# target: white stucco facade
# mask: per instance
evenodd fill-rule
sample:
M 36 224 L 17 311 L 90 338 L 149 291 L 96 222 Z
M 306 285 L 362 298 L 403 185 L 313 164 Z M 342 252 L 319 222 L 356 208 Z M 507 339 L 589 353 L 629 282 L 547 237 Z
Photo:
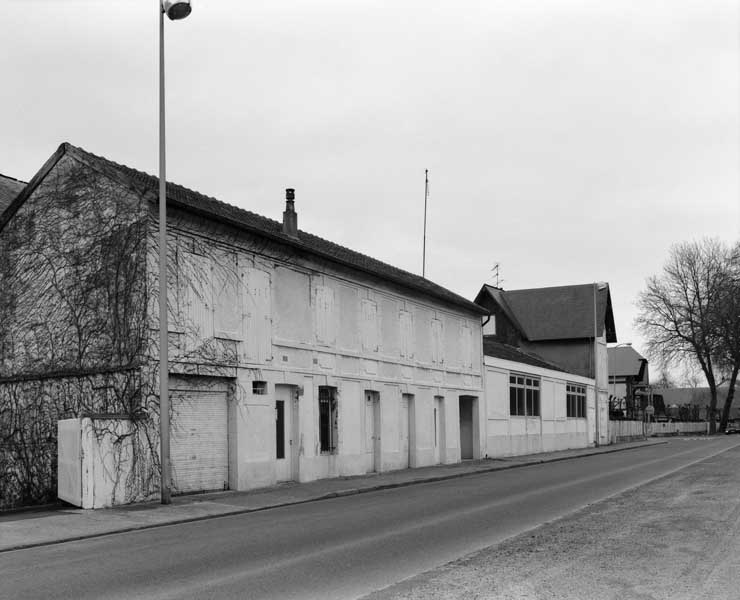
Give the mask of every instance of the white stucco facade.
M 170 276 L 170 375 L 173 392 L 173 437 L 198 434 L 198 419 L 221 418 L 220 403 L 225 405 L 224 435 L 228 438 L 225 488 L 241 490 L 263 487 L 285 480 L 301 481 L 455 462 L 484 455 L 481 320 L 479 314 L 347 267 L 216 225 L 205 229 L 184 214 L 169 227 L 176 274 Z M 192 491 L 194 482 L 185 483 L 188 455 L 178 465 L 173 457 L 173 491 Z M 195 440 L 205 454 L 218 444 L 218 425 L 211 438 Z M 155 247 L 150 256 L 152 286 L 156 278 Z M 151 319 L 152 337 L 156 336 L 156 319 Z
M 594 446 L 596 432 L 594 392 L 594 379 L 508 360 L 486 356 L 484 360 L 485 378 L 485 426 L 486 454 L 490 457 L 503 457 Z M 511 414 L 511 377 L 536 380 L 539 391 L 539 414 L 534 416 Z M 585 393 L 585 415 L 581 417 L 568 416 L 567 401 L 568 386 L 574 386 Z

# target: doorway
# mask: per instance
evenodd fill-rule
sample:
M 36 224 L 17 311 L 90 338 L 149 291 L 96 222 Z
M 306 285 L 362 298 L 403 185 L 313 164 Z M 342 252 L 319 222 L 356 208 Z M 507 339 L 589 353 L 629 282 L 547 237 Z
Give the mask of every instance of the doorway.
M 414 396 L 411 394 L 402 394 L 400 409 L 400 422 L 399 426 L 400 432 L 400 442 L 399 455 L 400 463 L 399 468 L 403 469 L 412 466 L 411 453 L 413 446 L 413 406 Z
M 470 396 L 459 396 L 460 441 L 461 459 L 468 460 L 474 458 L 474 408 L 475 398 Z
M 365 470 L 368 473 L 378 471 L 380 464 L 380 446 L 379 442 L 380 432 L 379 405 L 379 392 L 366 390 L 365 395 L 364 427 L 365 437 L 365 458 L 364 456 Z
M 441 396 L 434 396 L 433 419 L 433 430 L 434 452 L 434 464 L 441 464 L 444 460 L 445 437 L 444 398 Z
M 283 385 L 275 385 L 275 403 L 276 477 L 277 482 L 297 480 L 298 450 L 296 433 L 298 421 L 297 413 L 298 405 L 297 395 L 293 386 Z

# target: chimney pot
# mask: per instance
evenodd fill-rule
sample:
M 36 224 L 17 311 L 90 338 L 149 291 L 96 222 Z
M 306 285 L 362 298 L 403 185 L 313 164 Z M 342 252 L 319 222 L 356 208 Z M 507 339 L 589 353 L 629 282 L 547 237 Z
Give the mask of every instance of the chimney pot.
M 283 213 L 283 233 L 292 237 L 298 237 L 297 218 L 297 214 L 294 209 L 295 192 L 294 188 L 286 188 L 286 207 Z

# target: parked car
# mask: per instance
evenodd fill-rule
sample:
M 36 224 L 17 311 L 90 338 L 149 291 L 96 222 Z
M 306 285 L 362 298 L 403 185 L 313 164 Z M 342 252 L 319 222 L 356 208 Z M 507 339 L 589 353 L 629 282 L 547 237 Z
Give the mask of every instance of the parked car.
M 728 420 L 728 422 L 725 429 L 725 434 L 740 433 L 740 423 L 734 421 L 730 422 Z

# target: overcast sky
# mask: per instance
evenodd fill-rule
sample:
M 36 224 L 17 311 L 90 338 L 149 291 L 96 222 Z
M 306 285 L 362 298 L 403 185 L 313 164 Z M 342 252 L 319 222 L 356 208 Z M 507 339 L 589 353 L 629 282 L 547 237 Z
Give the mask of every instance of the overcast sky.
M 540 1 L 193 0 L 193 13 L 184 21 L 166 23 L 168 179 L 235 205 L 280 220 L 286 187 L 295 187 L 300 228 L 408 270 L 421 273 L 425 168 L 430 176 L 427 240 L 427 277 L 472 300 L 498 261 L 505 290 L 604 281 L 610 282 L 619 341 L 643 345 L 633 326 L 635 300 L 647 277 L 659 271 L 672 243 L 713 235 L 730 242 L 740 238 L 740 3 L 728 0 Z M 157 169 L 158 0 L 0 0 L 1 10 L 0 173 L 27 181 L 63 141 L 156 175 Z

